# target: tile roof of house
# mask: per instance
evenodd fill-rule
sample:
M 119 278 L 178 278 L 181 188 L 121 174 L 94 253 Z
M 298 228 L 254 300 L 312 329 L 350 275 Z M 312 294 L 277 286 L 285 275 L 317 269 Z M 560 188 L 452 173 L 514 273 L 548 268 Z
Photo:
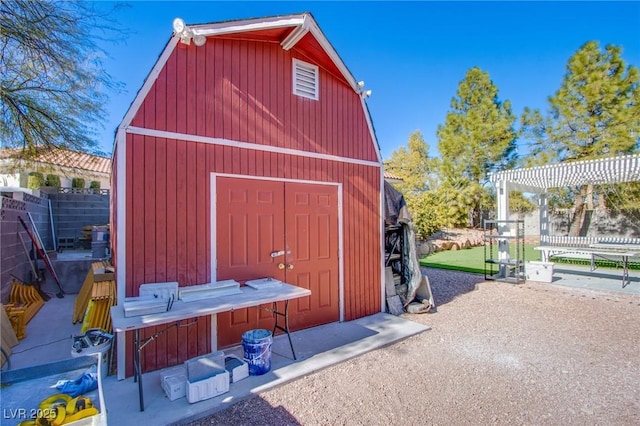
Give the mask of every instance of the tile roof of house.
M 86 153 L 59 148 L 46 149 L 40 148 L 36 157 L 29 160 L 31 161 L 53 165 L 66 168 L 80 169 L 92 172 L 109 174 L 111 169 L 111 158 L 99 156 Z M 22 158 L 23 149 L 6 149 L 0 149 L 0 159 L 14 159 L 18 160 Z
M 385 171 L 384 172 L 384 179 L 400 180 L 404 180 L 402 178 L 389 172 Z

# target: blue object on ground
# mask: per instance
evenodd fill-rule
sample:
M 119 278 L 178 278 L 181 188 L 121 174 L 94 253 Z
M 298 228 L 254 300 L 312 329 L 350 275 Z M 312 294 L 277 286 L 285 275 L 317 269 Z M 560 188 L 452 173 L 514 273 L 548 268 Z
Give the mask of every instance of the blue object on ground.
M 70 395 L 72 397 L 80 396 L 98 388 L 98 381 L 96 372 L 88 372 L 83 373 L 79 378 L 73 381 L 68 381 L 63 384 L 56 387 L 60 392 Z
M 272 334 L 269 330 L 261 329 L 256 329 L 245 332 L 242 336 L 242 343 L 244 354 L 244 359 L 248 364 L 249 375 L 261 375 L 267 373 L 271 367 L 271 356 Z

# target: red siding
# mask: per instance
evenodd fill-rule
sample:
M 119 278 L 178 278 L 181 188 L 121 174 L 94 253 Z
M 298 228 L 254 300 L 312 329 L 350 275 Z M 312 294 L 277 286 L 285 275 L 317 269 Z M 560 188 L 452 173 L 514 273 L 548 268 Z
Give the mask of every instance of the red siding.
M 224 173 L 343 183 L 344 275 L 345 320 L 350 320 L 379 312 L 381 304 L 380 201 L 380 167 L 209 144 L 127 134 L 126 147 L 126 296 L 137 296 L 140 283 L 177 281 L 182 285 L 206 283 L 211 277 L 210 216 L 210 173 Z M 288 148 L 377 162 L 376 152 L 358 95 L 332 72 L 320 68 L 320 101 L 301 98 L 291 94 L 292 58 L 302 54 L 296 51 L 284 52 L 278 44 L 230 39 L 216 39 L 199 48 L 178 44 L 132 121 L 133 126 Z M 142 352 L 144 372 L 179 363 L 211 350 L 209 317 L 188 328 L 172 329 Z M 127 375 L 132 375 L 133 344 L 131 335 L 127 340 Z M 143 339 L 161 330 L 150 328 L 141 333 Z
M 132 123 L 135 126 L 262 144 L 367 160 L 376 162 L 376 154 L 358 95 L 341 79 L 337 78 L 333 72 L 320 68 L 320 96 L 318 102 L 292 95 L 292 58 L 308 59 L 295 49 L 284 51 L 277 44 L 219 38 L 210 40 L 202 47 L 178 45 Z M 147 117 L 146 109 L 160 112 Z

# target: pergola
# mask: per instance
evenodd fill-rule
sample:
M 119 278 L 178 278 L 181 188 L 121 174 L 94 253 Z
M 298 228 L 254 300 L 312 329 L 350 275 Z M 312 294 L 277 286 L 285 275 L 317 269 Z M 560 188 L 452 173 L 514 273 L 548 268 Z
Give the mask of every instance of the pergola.
M 497 220 L 508 220 L 508 193 L 513 190 L 540 194 L 540 233 L 548 232 L 548 225 L 547 190 L 551 188 L 574 187 L 590 184 L 608 184 L 640 181 L 640 154 L 629 155 L 571 162 L 519 169 L 507 170 L 490 174 L 489 180 L 495 184 L 497 195 Z

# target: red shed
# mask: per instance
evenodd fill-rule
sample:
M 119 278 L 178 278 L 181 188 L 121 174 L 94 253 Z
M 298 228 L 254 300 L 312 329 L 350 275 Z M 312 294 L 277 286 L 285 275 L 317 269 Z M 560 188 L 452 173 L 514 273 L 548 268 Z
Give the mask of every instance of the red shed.
M 383 276 L 382 170 L 379 149 L 362 90 L 309 13 L 180 27 L 180 22 L 117 130 L 112 177 L 113 210 L 112 225 L 113 260 L 116 267 L 118 303 L 138 294 L 140 284 L 177 281 L 181 287 L 230 279 L 241 282 L 268 276 L 312 290 L 311 296 L 290 302 L 290 327 L 294 330 L 371 315 L 385 310 Z M 181 363 L 189 358 L 240 343 L 242 332 L 256 327 L 271 328 L 274 319 L 256 308 L 199 318 L 195 326 L 173 329 L 146 347 L 142 354 L 145 372 Z M 118 341 L 119 376 L 132 375 L 133 338 L 121 336 Z M 160 332 L 151 326 L 143 330 L 141 338 Z M 283 257 L 271 258 L 272 251 L 286 251 Z M 278 268 L 283 261 L 293 269 Z

